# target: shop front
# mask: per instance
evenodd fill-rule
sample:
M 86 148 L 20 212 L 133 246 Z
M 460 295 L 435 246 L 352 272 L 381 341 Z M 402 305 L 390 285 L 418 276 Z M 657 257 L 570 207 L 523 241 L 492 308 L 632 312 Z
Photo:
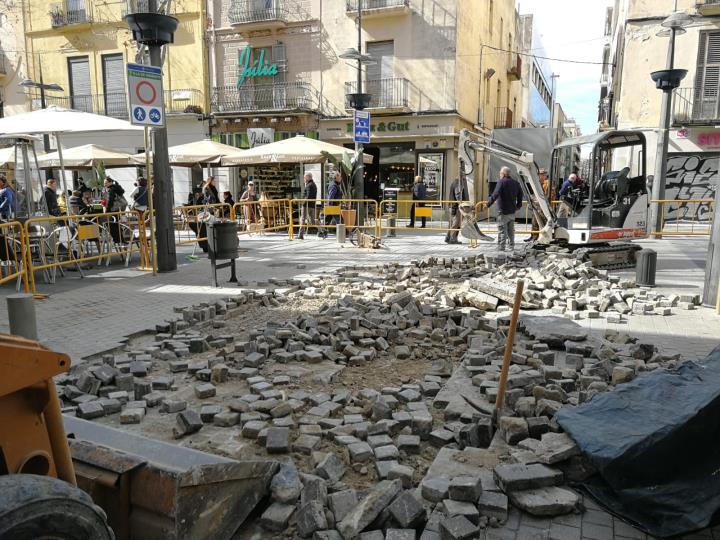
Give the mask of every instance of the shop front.
M 408 218 L 410 205 L 401 203 L 412 198 L 412 185 L 416 175 L 422 176 L 427 187 L 427 199 L 440 201 L 446 199 L 450 184 L 457 174 L 457 132 L 465 126 L 455 114 L 437 115 L 411 115 L 387 117 L 378 116 L 371 120 L 371 144 L 364 146 L 364 152 L 373 156 L 373 163 L 365 165 L 365 197 L 378 200 L 391 199 L 399 201 L 398 205 L 385 205 L 391 209 L 396 209 L 397 217 Z M 320 138 L 325 141 L 353 148 L 351 119 L 320 120 Z M 435 219 L 442 219 L 443 210 L 439 202 L 433 213 Z

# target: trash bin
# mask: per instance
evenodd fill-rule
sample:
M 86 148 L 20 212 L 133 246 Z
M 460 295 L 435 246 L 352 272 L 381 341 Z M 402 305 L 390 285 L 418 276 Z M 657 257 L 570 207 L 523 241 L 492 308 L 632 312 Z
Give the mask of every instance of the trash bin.
M 655 286 L 657 259 L 657 252 L 651 249 L 643 249 L 636 253 L 636 284 L 639 286 Z
M 238 257 L 239 253 L 238 222 L 234 221 L 226 221 L 224 222 L 218 222 L 208 223 L 207 227 L 208 233 L 208 245 L 211 258 L 220 259 L 234 259 Z

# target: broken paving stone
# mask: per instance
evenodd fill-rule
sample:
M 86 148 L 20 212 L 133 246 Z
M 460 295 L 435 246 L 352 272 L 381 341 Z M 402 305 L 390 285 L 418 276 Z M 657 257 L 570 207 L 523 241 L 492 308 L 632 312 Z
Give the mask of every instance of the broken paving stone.
M 403 528 L 410 528 L 415 529 L 423 526 L 426 518 L 426 511 L 423 505 L 418 501 L 410 490 L 406 490 L 399 494 L 392 503 L 387 507 L 390 514 L 399 525 Z
M 204 423 L 212 423 L 214 416 L 223 412 L 223 407 L 219 405 L 204 405 L 201 407 L 200 414 L 201 418 Z
M 442 540 L 468 540 L 476 538 L 478 533 L 478 526 L 470 521 L 465 517 L 461 515 L 441 519 L 439 526 L 439 538 Z
M 551 468 L 541 464 L 509 464 L 496 466 L 494 470 L 494 478 L 498 485 L 505 493 L 559 485 L 563 481 L 563 476 L 562 472 Z
M 465 517 L 476 525 L 479 521 L 479 511 L 474 503 L 460 501 L 456 501 L 449 499 L 447 499 L 442 502 L 442 507 L 444 507 L 444 513 L 448 516 L 455 516 L 460 515 Z
M 358 534 L 374 521 L 380 514 L 391 502 L 401 490 L 401 483 L 397 480 L 384 480 L 374 485 L 363 499 L 358 504 L 341 522 L 337 524 L 337 528 L 345 540 L 350 540 L 358 536 Z
M 139 424 L 143 419 L 145 415 L 145 408 L 127 408 L 121 412 L 120 417 L 120 424 Z
M 198 432 L 203 427 L 203 423 L 198 413 L 190 408 L 177 414 L 176 419 L 177 424 L 173 432 L 176 439 L 191 434 Z
M 78 405 L 76 414 L 80 418 L 84 419 L 89 420 L 101 417 L 105 415 L 105 410 L 102 404 L 98 401 L 89 401 Z
M 260 525 L 268 531 L 279 533 L 283 531 L 287 528 L 290 519 L 296 508 L 294 504 L 285 504 L 278 502 L 273 502 L 260 517 Z
M 579 448 L 569 435 L 565 433 L 546 433 L 542 435 L 540 442 L 535 451 L 538 461 L 543 464 L 550 465 L 564 461 L 572 457 L 580 454 Z
M 500 418 L 499 429 L 503 437 L 503 440 L 509 444 L 513 445 L 527 438 L 529 434 L 527 421 L 523 418 L 504 416 Z
M 240 413 L 229 411 L 223 411 L 223 412 L 216 414 L 213 419 L 213 425 L 220 427 L 230 427 L 234 426 L 238 424 L 240 419 Z
M 453 432 L 443 428 L 431 432 L 429 438 L 431 445 L 437 448 L 441 448 L 445 446 L 454 440 L 454 434 Z
M 491 491 L 483 491 L 483 492 L 477 501 L 478 509 L 481 515 L 496 519 L 501 522 L 506 522 L 508 515 L 508 497 L 502 493 Z
M 289 428 L 283 427 L 271 427 L 267 429 L 267 434 L 265 446 L 268 453 L 287 453 L 290 449 L 290 444 L 289 440 L 290 432 Z
M 524 511 L 536 516 L 554 516 L 566 514 L 572 512 L 578 507 L 580 500 L 579 496 L 571 490 L 559 487 L 547 487 L 521 491 L 515 491 L 510 494 L 510 500 L 515 506 Z
M 306 538 L 312 535 L 315 531 L 327 529 L 327 521 L 323 506 L 322 504 L 316 501 L 310 501 L 299 508 L 296 517 L 296 525 L 298 534 L 302 537 Z
M 398 448 L 393 445 L 387 445 L 375 448 L 374 447 L 375 458 L 378 460 L 397 460 L 399 457 L 399 453 Z
M 413 486 L 414 469 L 408 466 L 399 464 L 399 463 L 392 460 L 385 461 L 379 461 L 376 463 L 388 463 L 391 465 L 387 471 L 386 479 L 393 480 L 397 479 L 400 480 L 404 489 L 409 489 Z
M 457 501 L 476 502 L 482 492 L 482 484 L 479 476 L 456 476 L 450 482 L 448 492 L 450 499 Z
M 204 399 L 216 396 L 216 388 L 213 384 L 207 383 L 205 384 L 196 385 L 194 389 L 196 397 L 199 399 Z
M 327 486 L 325 480 L 317 476 L 305 474 L 307 475 L 302 475 L 303 489 L 301 496 L 301 505 L 311 501 L 316 501 L 324 505 L 326 504 L 328 494 L 327 491 Z
M 333 484 L 339 481 L 345 475 L 345 467 L 341 459 L 334 453 L 330 452 L 319 462 L 313 473 Z
M 371 460 L 373 456 L 373 451 L 371 447 L 365 442 L 361 442 L 348 445 L 348 450 L 350 457 L 351 463 L 364 463 Z
M 448 478 L 440 477 L 435 477 L 433 478 L 424 478 L 421 484 L 421 493 L 424 499 L 434 503 L 438 503 L 448 498 L 450 481 Z
M 328 498 L 328 505 L 334 516 L 336 523 L 341 521 L 356 505 L 358 501 L 357 491 L 350 489 L 337 492 L 329 495 Z
M 303 488 L 297 468 L 292 464 L 281 463 L 278 471 L 273 477 L 270 484 L 270 489 L 273 500 L 282 503 L 294 504 L 300 496 Z
M 292 447 L 293 451 L 308 455 L 312 454 L 312 453 L 319 445 L 321 441 L 321 437 L 303 434 L 302 434 L 293 442 Z
M 390 528 L 386 530 L 385 540 L 416 540 L 416 531 L 413 529 L 396 529 Z
M 253 439 L 257 439 L 261 431 L 267 427 L 267 423 L 263 421 L 259 420 L 251 420 L 244 423 L 242 427 L 241 434 L 244 438 Z M 279 429 L 288 429 L 286 428 L 276 428 Z

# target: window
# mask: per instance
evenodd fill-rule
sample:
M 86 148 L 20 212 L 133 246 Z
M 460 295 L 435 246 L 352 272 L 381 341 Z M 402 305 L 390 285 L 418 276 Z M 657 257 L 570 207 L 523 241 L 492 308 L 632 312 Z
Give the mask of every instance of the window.
M 70 86 L 70 107 L 73 109 L 88 112 L 94 112 L 92 100 L 88 56 L 68 57 L 68 70 Z
M 719 106 L 720 74 L 720 31 L 701 32 L 698 50 L 697 71 L 694 93 L 693 117 L 698 118 L 718 118 L 720 110 Z
M 488 18 L 489 36 L 492 38 L 494 22 L 494 0 L 489 0 L 489 11 Z
M 371 81 L 386 79 L 390 79 L 394 77 L 394 41 L 385 41 L 381 42 L 374 42 L 366 44 L 367 53 L 376 62 L 367 66 L 367 79 Z
M 103 89 L 104 111 L 105 115 L 124 119 L 127 115 L 125 85 L 125 66 L 122 53 L 119 54 L 112 54 L 102 55 L 103 85 Z

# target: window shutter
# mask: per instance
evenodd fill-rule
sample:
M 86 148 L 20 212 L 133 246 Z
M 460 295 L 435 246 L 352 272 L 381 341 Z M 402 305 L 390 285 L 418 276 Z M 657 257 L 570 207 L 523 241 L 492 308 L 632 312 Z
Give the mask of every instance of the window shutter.
M 125 66 L 122 54 L 102 55 L 104 95 L 105 115 L 118 118 L 127 118 L 127 112 L 125 86 Z
M 87 56 L 81 56 L 68 58 L 68 67 L 71 91 L 71 108 L 86 112 L 93 112 L 89 66 L 89 61 Z
M 278 73 L 274 78 L 273 93 L 273 107 L 276 109 L 283 109 L 287 107 L 288 97 L 288 89 L 286 84 L 287 64 L 286 49 L 284 43 L 277 43 L 272 45 L 272 62 L 277 65 Z M 292 92 L 289 99 L 293 99 Z
M 694 106 L 693 117 L 698 118 L 715 118 L 719 116 L 718 108 L 720 84 L 720 32 L 715 31 L 711 32 L 705 32 L 701 34 L 698 50 L 697 71 L 694 93 Z

